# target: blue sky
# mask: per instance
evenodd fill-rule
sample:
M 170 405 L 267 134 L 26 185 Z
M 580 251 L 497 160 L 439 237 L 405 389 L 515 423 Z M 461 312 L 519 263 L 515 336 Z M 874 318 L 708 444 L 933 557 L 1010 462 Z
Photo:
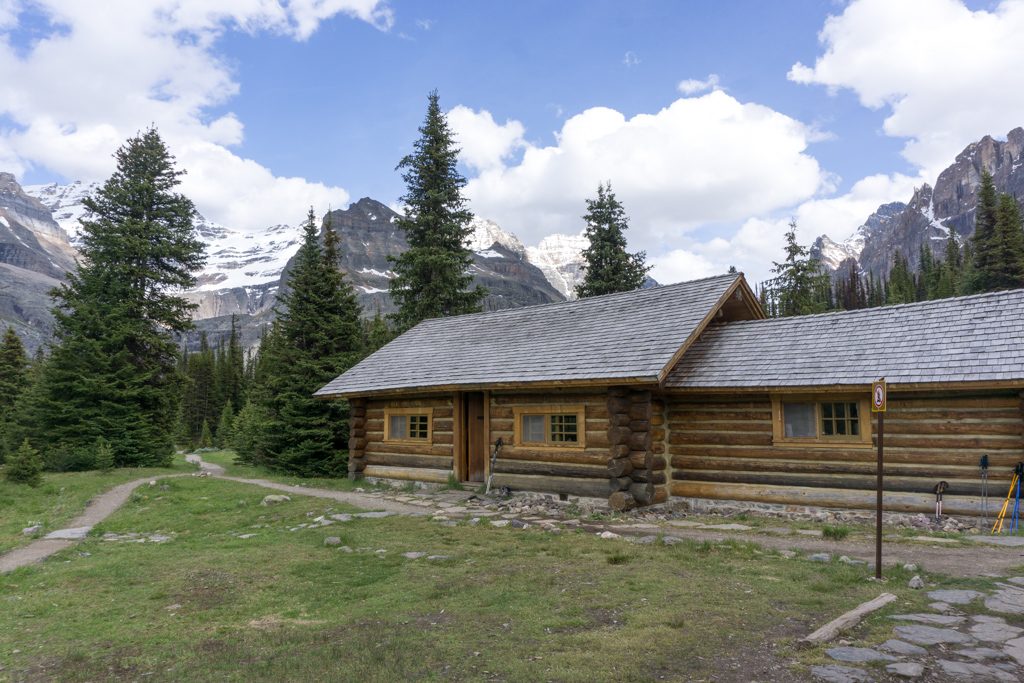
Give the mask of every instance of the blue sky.
M 706 275 L 734 265 L 763 278 L 779 250 L 786 222 L 795 216 L 804 242 L 823 232 L 842 240 L 881 202 L 908 198 L 915 185 L 930 181 L 967 144 L 987 133 L 1000 136 L 1024 121 L 1024 97 L 1006 86 L 1007 74 L 1020 73 L 1024 54 L 1018 47 L 1024 20 L 1022 1 L 903 0 L 681 2 L 677 1 L 427 2 L 368 0 L 111 0 L 100 5 L 63 0 L 0 0 L 0 168 L 15 171 L 24 183 L 102 179 L 111 169 L 110 154 L 126 136 L 156 123 L 189 174 L 183 187 L 207 217 L 246 231 L 279 222 L 297 223 L 311 203 L 319 212 L 368 195 L 393 205 L 404 190 L 395 164 L 412 146 L 429 91 L 436 87 L 462 145 L 471 207 L 532 244 L 551 233 L 578 233 L 585 200 L 602 180 L 611 180 L 632 219 L 631 244 L 647 251 L 662 282 Z

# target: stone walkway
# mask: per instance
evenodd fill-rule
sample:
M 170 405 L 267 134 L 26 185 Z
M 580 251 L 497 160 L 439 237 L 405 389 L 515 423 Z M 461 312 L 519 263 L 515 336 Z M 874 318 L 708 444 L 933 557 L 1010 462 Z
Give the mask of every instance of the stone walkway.
M 1011 683 L 1024 680 L 1024 629 L 1006 622 L 1005 616 L 1024 616 L 1024 577 L 1015 577 L 1001 583 L 989 594 L 971 590 L 936 590 L 928 593 L 931 612 L 894 615 L 888 617 L 899 623 L 893 629 L 892 638 L 872 647 L 836 646 L 825 651 L 829 657 L 839 663 L 812 667 L 812 675 L 817 679 L 831 683 L 851 683 L 892 678 L 939 680 L 1004 681 Z

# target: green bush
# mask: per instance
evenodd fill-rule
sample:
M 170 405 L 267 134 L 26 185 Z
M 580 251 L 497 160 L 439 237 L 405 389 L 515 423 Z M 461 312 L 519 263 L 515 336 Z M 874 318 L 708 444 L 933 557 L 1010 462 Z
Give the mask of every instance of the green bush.
M 831 540 L 840 541 L 848 537 L 851 531 L 849 527 L 838 525 L 825 525 L 822 530 L 823 537 Z
M 43 466 L 42 459 L 38 451 L 33 448 L 26 438 L 18 449 L 7 458 L 4 473 L 7 480 L 14 483 L 26 484 L 30 486 L 39 486 L 42 482 L 41 474 Z
M 96 469 L 106 472 L 115 468 L 116 466 L 112 445 L 100 436 L 97 440 L 95 448 L 94 465 Z

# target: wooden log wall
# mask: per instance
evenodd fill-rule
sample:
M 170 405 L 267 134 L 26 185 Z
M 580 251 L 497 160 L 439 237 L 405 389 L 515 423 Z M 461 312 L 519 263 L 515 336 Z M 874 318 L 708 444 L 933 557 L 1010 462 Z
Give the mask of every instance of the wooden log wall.
M 441 483 L 446 482 L 453 469 L 453 404 L 451 396 L 410 399 L 368 400 L 365 409 L 365 452 L 362 472 L 362 476 Z M 396 408 L 432 408 L 431 443 L 384 442 L 384 425 L 385 407 Z
M 607 412 L 604 393 L 576 393 L 562 392 L 535 394 L 523 393 L 492 393 L 489 408 L 489 421 L 488 450 L 500 437 L 504 444 L 494 468 L 493 487 L 507 486 L 511 489 L 593 497 L 607 496 L 608 476 L 606 467 L 608 458 Z M 580 426 L 584 435 L 584 448 L 523 446 L 514 442 L 514 407 L 570 404 L 584 406 L 584 424 Z
M 874 446 L 811 447 L 773 443 L 771 402 L 768 396 L 680 396 L 667 396 L 668 446 L 671 468 L 671 495 L 682 497 L 852 509 L 874 509 L 876 452 L 875 420 L 870 419 Z M 988 513 L 994 517 L 1010 485 L 1014 464 L 1024 459 L 1024 396 L 1015 392 L 980 394 L 890 394 L 885 423 L 885 510 L 892 512 L 934 512 L 934 486 L 943 479 L 950 485 L 944 497 L 944 513 L 956 515 L 980 515 L 982 511 L 979 461 L 982 455 L 990 456 Z
M 348 475 L 350 479 L 355 480 L 361 478 L 366 465 L 366 447 L 367 443 L 366 434 L 366 400 L 361 398 L 350 399 L 350 431 L 348 465 Z
M 659 399 L 653 399 L 650 391 L 633 391 L 623 388 L 610 388 L 607 399 L 608 425 L 607 430 L 609 447 L 607 471 L 609 479 L 609 505 L 615 510 L 621 511 L 666 500 L 668 495 L 664 456 L 655 456 L 654 445 L 664 441 L 664 403 Z

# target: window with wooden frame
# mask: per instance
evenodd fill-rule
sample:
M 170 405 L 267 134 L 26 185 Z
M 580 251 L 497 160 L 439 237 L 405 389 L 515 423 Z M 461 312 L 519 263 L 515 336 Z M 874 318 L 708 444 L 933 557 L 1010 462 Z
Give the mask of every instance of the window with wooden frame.
M 850 397 L 790 395 L 772 397 L 773 415 L 773 439 L 775 443 L 816 446 L 870 446 L 872 442 L 868 398 Z
M 585 448 L 585 407 L 581 405 L 556 405 L 550 406 L 549 405 L 513 407 L 514 421 L 514 433 L 513 437 L 515 445 L 571 448 Z
M 432 436 L 432 408 L 415 407 L 417 408 L 385 408 L 384 425 L 384 440 L 394 442 L 431 443 Z

